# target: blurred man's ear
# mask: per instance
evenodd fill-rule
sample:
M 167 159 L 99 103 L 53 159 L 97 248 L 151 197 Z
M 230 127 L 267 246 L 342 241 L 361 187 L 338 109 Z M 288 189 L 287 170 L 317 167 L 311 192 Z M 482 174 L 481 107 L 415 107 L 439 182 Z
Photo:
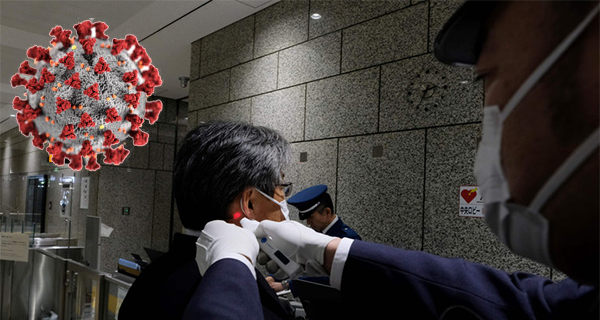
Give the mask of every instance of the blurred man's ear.
M 322 214 L 328 216 L 326 215 L 331 215 L 332 213 L 332 212 L 331 208 L 327 207 L 323 209 Z
M 256 220 L 256 218 L 253 207 L 252 202 L 257 192 L 255 192 L 254 188 L 250 187 L 247 187 L 242 193 L 242 199 L 241 204 L 242 214 L 246 216 L 247 218 L 252 220 Z

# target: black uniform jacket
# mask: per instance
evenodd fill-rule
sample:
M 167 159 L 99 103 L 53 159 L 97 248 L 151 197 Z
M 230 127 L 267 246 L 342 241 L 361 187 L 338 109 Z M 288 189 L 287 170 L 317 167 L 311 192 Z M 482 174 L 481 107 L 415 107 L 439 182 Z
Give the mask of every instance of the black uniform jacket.
M 134 282 L 127 294 L 119 310 L 119 319 L 181 319 L 186 308 L 202 279 L 195 260 L 197 237 L 176 233 L 171 248 L 168 252 L 156 261 L 151 263 Z M 293 319 L 291 310 L 281 302 L 257 269 L 257 283 L 264 319 Z

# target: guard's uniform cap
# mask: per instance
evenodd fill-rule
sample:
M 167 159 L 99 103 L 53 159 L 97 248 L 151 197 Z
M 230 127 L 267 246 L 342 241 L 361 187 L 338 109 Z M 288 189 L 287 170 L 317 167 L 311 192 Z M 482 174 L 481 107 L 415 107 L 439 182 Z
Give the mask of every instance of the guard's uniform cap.
M 496 6 L 498 1 L 475 1 L 469 0 L 462 5 L 450 18 L 436 37 L 434 44 L 434 56 L 441 62 L 446 64 L 468 66 L 474 66 L 478 61 L 487 33 L 484 24 Z
M 315 185 L 299 192 L 287 200 L 287 203 L 296 207 L 299 211 L 299 218 L 303 220 L 307 219 L 318 206 L 323 203 L 326 197 L 331 197 L 327 193 L 327 185 Z

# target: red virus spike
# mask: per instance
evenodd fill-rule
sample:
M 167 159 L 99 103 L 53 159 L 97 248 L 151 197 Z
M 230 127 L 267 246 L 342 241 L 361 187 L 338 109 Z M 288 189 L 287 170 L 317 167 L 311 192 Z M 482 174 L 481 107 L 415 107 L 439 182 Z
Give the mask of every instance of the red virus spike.
M 136 86 L 137 84 L 137 77 L 138 73 L 137 70 L 135 70 L 131 72 L 124 73 L 123 77 L 123 81 L 127 83 L 131 83 L 131 85 Z
M 154 124 L 157 120 L 162 109 L 162 101 L 158 100 L 155 101 L 147 102 L 146 103 L 146 111 L 144 117 L 148 120 L 150 124 Z
M 22 100 L 18 97 L 16 95 L 13 100 L 13 109 L 17 110 L 18 111 L 22 110 L 27 106 L 28 106 L 27 100 Z
M 111 130 L 105 130 L 103 134 L 105 138 L 102 146 L 109 147 L 120 142 L 119 139 L 117 139 Z
M 52 156 L 52 162 L 58 165 L 63 165 L 64 163 L 65 154 L 62 150 L 63 143 L 59 141 L 52 144 L 50 144 L 46 149 L 47 153 Z
M 70 168 L 73 170 L 78 171 L 82 169 L 82 157 L 79 155 L 67 155 L 66 157 L 70 160 L 69 164 L 69 168 Z
M 150 65 L 148 70 L 143 72 L 142 71 L 142 76 L 147 80 L 145 81 L 150 81 L 153 85 L 154 86 L 159 86 L 162 84 L 162 80 L 159 74 L 158 69 L 151 65 Z
M 135 147 L 136 146 L 143 146 L 147 144 L 149 136 L 149 134 L 141 130 L 131 130 L 130 129 L 129 134 L 133 139 Z
M 137 108 L 139 104 L 139 100 L 141 95 L 141 93 L 137 92 L 139 93 L 131 94 L 125 94 L 123 98 L 124 100 L 134 108 Z
M 149 96 L 150 94 L 151 96 L 154 91 L 154 86 L 149 82 L 144 82 L 144 84 L 140 85 L 139 84 L 136 88 L 137 91 L 141 91 L 145 93 Z
M 59 59 L 59 62 L 64 64 L 67 68 L 68 70 L 72 70 L 74 67 L 75 63 L 74 56 L 74 52 L 71 52 Z
M 79 128 L 94 127 L 96 124 L 91 117 L 87 112 L 84 112 L 82 116 L 81 117 L 80 123 L 78 125 Z
M 41 61 L 50 62 L 50 54 L 48 49 L 38 46 L 33 46 L 27 50 L 27 55 L 28 57 L 33 59 L 36 61 Z
M 70 101 L 62 99 L 63 98 L 57 97 L 56 100 L 56 114 L 59 114 L 66 110 L 70 109 L 71 108 L 71 104 Z
M 93 53 L 93 47 L 96 42 L 96 38 L 80 38 L 79 41 L 81 43 L 84 50 L 85 54 L 90 55 Z
M 71 139 L 76 139 L 76 135 L 74 133 L 74 125 L 70 124 L 68 124 L 63 128 L 62 132 L 59 137 L 64 140 Z
M 144 120 L 135 114 L 128 114 L 125 119 L 131 123 L 131 130 L 136 130 L 142 125 Z
M 11 86 L 22 86 L 26 89 L 25 100 L 15 97 L 12 107 L 17 110 L 16 119 L 21 133 L 32 138 L 33 146 L 43 148 L 47 141 L 47 150 L 56 165 L 63 165 L 70 158 L 69 165 L 73 170 L 81 170 L 84 165 L 87 170 L 98 170 L 97 154 L 104 153 L 105 163 L 121 164 L 130 152 L 123 147 L 125 139 L 131 138 L 134 146 L 147 145 L 149 135 L 139 129 L 146 119 L 151 123 L 155 123 L 162 109 L 162 103 L 158 101 L 147 102 L 149 97 L 162 82 L 158 71 L 152 64 L 146 50 L 132 34 L 122 39 L 110 39 L 105 33 L 109 26 L 104 23 L 85 21 L 75 25 L 77 37 L 72 37 L 71 31 L 58 26 L 51 30 L 53 49 L 33 46 L 27 50 L 27 55 L 38 63 L 30 66 L 27 60 L 20 65 L 17 73 L 11 77 Z M 109 125 L 119 130 L 112 131 L 104 128 Z M 118 148 L 111 148 L 120 144 Z
M 19 86 L 26 86 L 28 82 L 24 79 L 18 74 L 14 74 L 11 79 L 11 85 L 13 88 Z
M 36 119 L 38 115 L 42 112 L 42 109 L 41 108 L 33 109 L 28 103 L 23 110 L 23 114 L 26 120 L 32 120 Z
M 100 57 L 97 64 L 95 65 L 94 70 L 96 74 L 102 74 L 102 73 L 111 71 L 110 67 L 109 66 L 106 62 L 103 57 Z
M 62 43 L 64 49 L 65 48 L 70 46 L 70 40 L 69 38 L 71 34 L 71 30 L 63 30 L 61 26 L 57 26 L 51 30 L 49 34 L 55 37 L 55 39 L 51 40 L 50 43 L 54 45 L 58 43 Z
M 44 145 L 44 143 L 47 139 L 47 136 L 44 134 L 36 134 L 32 142 L 33 145 L 39 149 L 43 149 Z
M 79 39 L 86 38 L 86 37 L 91 35 L 92 32 L 91 29 L 93 25 L 90 20 L 87 20 L 73 26 L 77 33 Z
M 81 89 L 81 81 L 79 77 L 79 73 L 74 73 L 70 78 L 65 81 L 65 84 L 70 86 L 76 89 Z
M 129 150 L 121 148 L 113 149 L 109 148 L 105 148 L 105 156 L 104 163 L 109 164 L 120 165 L 125 159 L 129 153 Z
M 95 153 L 92 146 L 90 141 L 89 140 L 85 140 L 82 144 L 82 148 L 79 154 L 84 157 L 89 157 L 95 154 Z
M 28 90 L 33 94 L 34 94 L 38 91 L 42 90 L 44 88 L 44 84 L 43 80 L 39 81 L 35 78 L 31 78 L 29 82 L 25 85 Z
M 16 116 L 20 131 L 23 135 L 28 136 L 31 134 L 35 135 L 36 133 L 37 135 L 37 130 L 33 121 L 31 121 L 27 120 L 25 116 L 18 112 Z
M 122 119 L 115 108 L 111 108 L 106 111 L 106 117 L 105 121 L 106 123 L 110 123 L 120 121 L 122 121 Z
M 35 75 L 36 73 L 36 69 L 32 68 L 29 66 L 29 62 L 27 60 L 22 62 L 19 68 L 19 73 L 21 73 L 31 75 Z
M 95 155 L 92 155 L 89 159 L 87 165 L 86 164 L 86 169 L 90 171 L 94 171 L 98 170 L 101 166 L 97 163 L 97 159 Z
M 98 83 L 94 83 L 93 85 L 87 88 L 84 92 L 84 94 L 96 100 L 99 100 L 99 94 L 98 87 Z
M 104 40 L 109 38 L 108 37 L 108 36 L 103 33 L 109 28 L 107 24 L 103 22 L 100 21 L 93 24 L 94 28 L 95 26 L 96 38 Z
M 55 81 L 55 76 L 47 70 L 48 69 L 44 67 L 42 70 L 42 73 L 40 82 L 45 83 L 51 83 Z

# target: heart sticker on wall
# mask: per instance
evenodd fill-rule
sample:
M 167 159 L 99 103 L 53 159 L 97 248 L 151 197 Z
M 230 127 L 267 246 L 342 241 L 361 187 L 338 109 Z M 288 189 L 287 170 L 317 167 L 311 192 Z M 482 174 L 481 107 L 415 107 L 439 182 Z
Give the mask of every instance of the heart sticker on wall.
M 476 189 L 468 189 L 470 190 L 465 189 L 461 191 L 461 197 L 468 203 L 469 203 L 477 196 L 477 192 Z

